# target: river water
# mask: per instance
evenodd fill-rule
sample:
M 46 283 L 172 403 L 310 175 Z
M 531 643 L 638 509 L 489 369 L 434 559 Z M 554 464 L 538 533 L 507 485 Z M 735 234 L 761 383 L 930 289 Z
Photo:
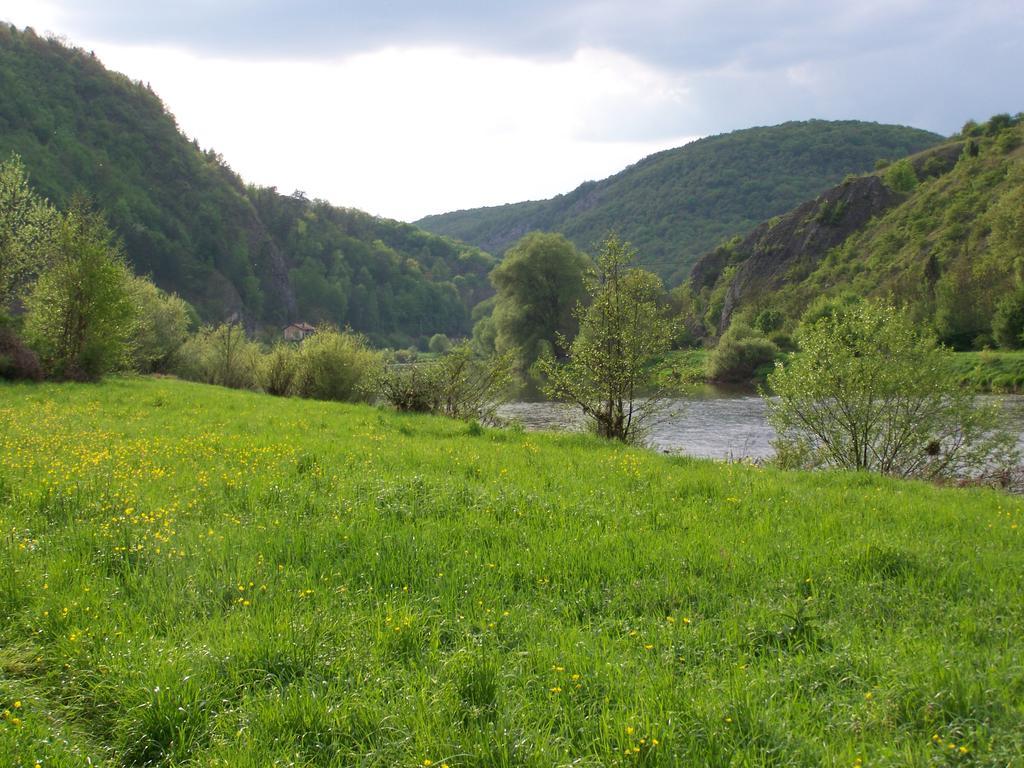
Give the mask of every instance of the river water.
M 650 430 L 646 442 L 651 447 L 665 452 L 728 460 L 769 458 L 773 455 L 772 442 L 775 433 L 767 422 L 765 401 L 750 389 L 731 389 L 709 386 L 699 386 L 668 402 L 665 414 Z M 498 410 L 499 417 L 520 422 L 526 430 L 578 430 L 584 428 L 584 422 L 578 410 L 563 404 L 541 401 L 519 401 L 506 404 Z M 983 401 L 997 400 L 1002 406 L 1007 426 L 1019 436 L 1018 440 L 1024 452 L 1024 395 L 982 396 Z

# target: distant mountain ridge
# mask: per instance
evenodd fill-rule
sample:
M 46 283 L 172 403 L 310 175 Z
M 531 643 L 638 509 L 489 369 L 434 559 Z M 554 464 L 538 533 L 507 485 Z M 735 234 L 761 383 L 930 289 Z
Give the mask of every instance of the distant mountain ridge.
M 495 259 L 478 249 L 430 234 L 409 225 L 244 184 L 216 152 L 204 151 L 181 134 L 172 115 L 149 87 L 107 70 L 93 54 L 0 23 L 0 159 L 20 154 L 36 189 L 63 208 L 77 193 L 85 193 L 104 214 L 123 240 L 129 260 L 137 272 L 151 275 L 159 287 L 180 293 L 211 323 L 239 316 L 251 327 L 282 325 L 294 320 L 350 325 L 380 343 L 408 344 L 436 332 L 465 336 L 470 330 L 469 309 L 491 291 L 487 278 Z
M 562 232 L 580 247 L 588 250 L 611 229 L 638 247 L 641 263 L 675 284 L 684 280 L 695 260 L 724 239 L 747 231 L 765 218 L 782 213 L 840 181 L 847 174 L 869 171 L 880 158 L 893 159 L 917 152 L 942 141 L 943 137 L 920 129 L 863 122 L 811 120 L 742 130 L 710 137 L 649 156 L 605 180 L 586 182 L 568 194 L 542 201 L 532 201 L 428 216 L 414 223 L 428 231 L 462 240 L 498 255 L 525 233 L 535 230 Z

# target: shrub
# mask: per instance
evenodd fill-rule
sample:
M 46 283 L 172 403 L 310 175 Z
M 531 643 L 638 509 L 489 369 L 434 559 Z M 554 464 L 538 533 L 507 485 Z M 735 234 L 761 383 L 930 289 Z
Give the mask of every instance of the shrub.
M 777 455 L 799 464 L 875 471 L 899 476 L 960 477 L 1010 465 L 1015 459 L 1014 440 L 1001 428 L 998 405 L 979 406 L 970 391 L 960 388 L 950 352 L 919 330 L 905 313 L 873 302 L 864 302 L 836 317 L 823 319 L 799 330 L 800 350 L 785 367 L 778 363 L 767 381 L 778 398 L 769 401 L 769 421 L 777 432 Z
M 384 371 L 379 377 L 377 387 L 380 397 L 387 403 L 399 411 L 424 413 L 433 412 L 437 409 L 439 401 L 438 389 L 434 363 L 414 363 L 393 366 Z
M 394 355 L 394 361 L 400 364 L 415 363 L 419 355 L 418 351 L 413 347 L 407 347 L 409 348 L 395 350 Z
M 515 350 L 485 358 L 476 357 L 470 344 L 464 343 L 452 349 L 449 354 L 433 362 L 391 367 L 378 378 L 378 391 L 386 402 L 400 411 L 437 413 L 454 418 L 493 421 L 496 409 L 504 399 L 512 379 L 516 361 Z
M 257 372 L 259 364 L 259 346 L 248 339 L 243 328 L 235 324 L 225 324 L 216 328 L 205 327 L 188 339 L 179 350 L 175 358 L 174 372 L 181 377 L 191 380 L 234 388 L 255 388 L 257 384 Z
M 722 337 L 717 346 L 708 359 L 708 376 L 712 381 L 729 382 L 747 381 L 753 378 L 758 369 L 774 361 L 779 351 L 777 346 L 758 331 L 742 323 L 733 323 Z
M 755 329 L 765 334 L 771 333 L 780 329 L 785 321 L 785 316 L 779 310 L 768 308 L 759 312 L 754 321 L 754 325 Z
M 277 342 L 268 353 L 260 358 L 258 370 L 258 382 L 261 388 L 269 394 L 276 396 L 287 396 L 293 393 L 299 372 L 299 354 L 297 349 L 293 344 L 286 342 Z
M 813 301 L 801 317 L 801 324 L 810 325 L 822 319 L 842 316 L 852 307 L 861 302 L 861 297 L 851 292 L 845 292 L 837 296 L 820 296 Z
M 303 341 L 299 351 L 299 368 L 295 390 L 300 396 L 314 399 L 356 402 L 367 402 L 373 398 L 374 385 L 378 380 L 382 365 L 382 355 L 368 347 L 364 337 L 350 332 L 341 332 L 331 329 L 324 329 Z
M 886 185 L 895 192 L 906 193 L 912 192 L 916 187 L 918 183 L 918 178 L 912 164 L 909 160 L 904 158 L 894 163 L 886 169 L 883 174 L 883 180 Z
M 445 354 L 451 349 L 452 344 L 448 337 L 442 333 L 432 335 L 428 343 L 428 350 L 433 353 L 438 354 Z
M 166 372 L 170 367 L 174 355 L 187 340 L 191 318 L 188 304 L 175 294 L 168 294 L 162 291 L 146 278 L 135 277 L 130 280 L 130 294 L 137 311 L 136 321 L 129 341 L 134 367 L 141 373 Z
M 487 422 L 493 421 L 497 407 L 503 402 L 512 381 L 517 361 L 516 349 L 481 359 L 475 355 L 470 344 L 464 343 L 452 349 L 450 353 L 437 361 L 434 376 L 437 389 L 438 405 L 435 411 L 452 418 L 467 419 L 476 419 Z
M 35 353 L 22 341 L 13 328 L 0 318 L 0 378 L 12 380 L 21 380 L 40 381 L 43 377 L 43 370 Z

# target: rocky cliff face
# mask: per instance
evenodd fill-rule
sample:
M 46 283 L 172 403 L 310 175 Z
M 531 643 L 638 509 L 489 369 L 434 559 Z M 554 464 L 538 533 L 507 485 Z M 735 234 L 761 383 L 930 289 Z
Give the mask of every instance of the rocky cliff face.
M 748 298 L 777 289 L 787 282 L 797 282 L 809 275 L 828 250 L 839 244 L 874 217 L 897 203 L 901 196 L 891 190 L 875 175 L 855 179 L 833 188 L 817 199 L 803 204 L 785 216 L 761 224 L 736 249 L 743 259 L 727 291 L 720 321 L 719 334 L 727 328 L 734 312 Z
M 907 196 L 890 189 L 879 175 L 868 175 L 849 179 L 787 213 L 762 223 L 733 248 L 718 248 L 701 258 L 694 267 L 690 280 L 695 291 L 714 286 L 722 277 L 726 267 L 735 263 L 736 270 L 726 292 L 718 332 L 723 333 L 737 310 L 748 303 L 789 283 L 797 283 L 809 276 L 829 251 L 863 228 L 873 219 L 901 202 Z M 952 169 L 963 150 L 963 142 L 954 142 L 913 156 L 910 161 L 919 179 L 941 175 Z

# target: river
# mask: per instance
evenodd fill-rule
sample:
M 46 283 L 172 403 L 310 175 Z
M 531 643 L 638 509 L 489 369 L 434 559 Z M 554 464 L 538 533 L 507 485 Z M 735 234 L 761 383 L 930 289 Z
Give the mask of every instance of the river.
M 767 422 L 765 401 L 752 390 L 744 388 L 731 389 L 707 385 L 695 387 L 683 396 L 670 400 L 663 418 L 650 429 L 646 442 L 651 447 L 665 452 L 728 460 L 769 458 L 773 455 L 772 442 L 775 433 Z M 563 404 L 541 401 L 517 401 L 502 406 L 498 412 L 499 417 L 520 422 L 526 430 L 581 430 L 584 423 L 579 411 Z M 1003 407 L 1007 426 L 1018 435 L 1018 440 L 1024 452 L 1024 395 L 982 396 L 983 400 L 998 400 Z

